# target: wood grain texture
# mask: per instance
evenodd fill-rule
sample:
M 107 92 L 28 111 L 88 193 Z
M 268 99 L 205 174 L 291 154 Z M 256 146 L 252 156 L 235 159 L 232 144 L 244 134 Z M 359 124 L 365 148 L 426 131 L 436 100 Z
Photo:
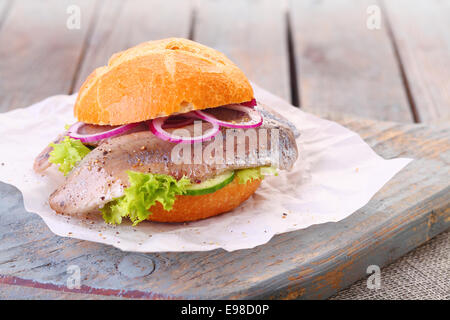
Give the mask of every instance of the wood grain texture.
M 391 25 L 392 31 L 411 91 L 418 117 L 421 122 L 433 123 L 450 121 L 450 2 L 437 0 L 427 1 L 414 0 L 410 1 L 401 0 L 397 1 L 383 1 Z
M 0 30 L 0 111 L 4 111 L 19 107 L 24 107 L 32 103 L 54 94 L 68 93 L 82 50 L 84 40 L 87 34 L 88 26 L 93 15 L 95 5 L 95 1 L 83 0 L 50 0 L 34 1 L 16 0 L 12 4 L 7 17 Z M 70 15 L 66 11 L 70 5 L 77 5 L 81 12 L 81 29 L 71 29 L 66 28 L 66 22 Z
M 66 271 L 69 265 L 80 265 L 82 289 L 71 291 L 80 294 L 93 294 L 129 298 L 159 299 L 174 298 L 264 298 L 287 299 L 326 298 L 364 276 L 368 265 L 375 264 L 382 267 L 450 227 L 450 129 L 445 127 L 431 129 L 423 125 L 408 125 L 359 119 L 348 119 L 339 114 L 333 118 L 359 133 L 378 153 L 387 158 L 406 156 L 416 159 L 384 186 L 365 207 L 340 222 L 317 225 L 301 230 L 276 236 L 268 244 L 252 249 L 228 253 L 220 249 L 207 252 L 142 254 L 128 253 L 100 244 L 55 236 L 47 228 L 38 216 L 25 212 L 20 193 L 13 187 L 3 184 L 0 188 L 1 207 L 0 212 L 0 283 L 6 284 L 3 295 L 7 297 L 12 285 L 66 292 L 72 292 L 65 287 L 68 275 Z M 140 267 L 154 263 L 154 269 L 140 277 Z M 138 262 L 127 268 L 121 268 L 123 259 L 131 259 Z
M 369 16 L 366 12 L 367 8 L 377 2 L 372 0 L 354 1 L 346 0 L 328 1 L 302 0 L 290 2 L 291 21 L 297 69 L 299 76 L 298 89 L 300 93 L 301 106 L 312 108 L 319 111 L 330 110 L 381 120 L 412 122 L 412 116 L 398 66 L 384 20 L 382 20 L 381 30 L 368 30 L 366 23 Z
M 385 265 L 450 227 L 450 129 L 446 126 L 409 125 L 352 118 L 342 115 L 347 112 L 382 119 L 412 121 L 411 115 L 384 23 L 378 32 L 365 29 L 369 1 L 355 2 L 297 1 L 293 4 L 292 21 L 303 105 L 345 125 L 359 133 L 378 153 L 387 158 L 404 156 L 416 159 L 384 186 L 366 206 L 342 221 L 313 226 L 306 229 L 276 236 L 268 244 L 252 249 L 228 253 L 220 249 L 208 252 L 140 254 L 128 253 L 100 244 L 54 236 L 38 216 L 24 211 L 21 194 L 13 187 L 0 183 L 0 298 L 98 299 L 103 298 L 165 299 L 170 298 L 271 298 L 292 299 L 325 298 L 365 276 L 368 264 Z M 110 54 L 145 40 L 170 36 L 187 36 L 191 9 L 189 2 L 137 1 L 102 1 L 95 14 L 95 1 L 74 1 L 49 0 L 36 2 L 17 0 L 12 4 L 2 27 L 0 20 L 0 110 L 26 105 L 48 95 L 76 89 L 93 68 L 105 63 Z M 280 3 L 265 1 L 218 1 L 198 3 L 194 39 L 225 52 L 256 82 L 286 98 L 290 97 L 284 13 Z M 409 46 L 417 45 L 421 52 L 413 73 L 407 73 L 408 78 L 420 83 L 419 70 L 428 72 L 420 94 L 433 103 L 440 99 L 432 87 L 447 88 L 442 73 L 431 79 L 436 71 L 429 61 L 435 57 L 443 69 L 445 54 L 437 52 L 448 44 L 443 36 L 446 24 L 439 18 L 435 29 L 422 27 L 420 31 L 443 37 L 441 49 L 413 39 L 405 39 L 398 46 L 407 71 L 407 54 L 416 59 Z M 68 2 L 79 4 L 82 10 L 82 29 L 77 31 L 65 29 Z M 67 289 L 68 265 L 79 265 L 81 270 L 81 289 Z M 447 104 L 431 104 L 439 110 L 427 112 L 445 118 Z M 405 31 L 404 21 L 401 29 L 392 28 L 397 38 Z M 410 16 L 422 21 L 418 11 L 408 10 Z M 396 11 L 386 6 L 393 24 Z M 437 14 L 436 10 L 427 9 L 430 14 Z M 417 89 L 411 81 L 412 93 Z M 75 73 L 82 60 L 82 69 Z
M 60 291 L 49 289 L 43 289 L 36 287 L 30 287 L 0 283 L 0 300 L 20 300 L 24 299 L 31 300 L 107 300 L 105 299 L 111 300 L 126 299 L 123 298 L 107 295 L 85 294 L 73 292 L 68 292 Z
M 74 87 L 74 91 L 78 91 L 84 81 L 91 72 L 97 67 L 105 65 L 112 54 L 129 48 L 142 42 L 171 37 L 181 37 L 188 38 L 192 13 L 192 7 L 189 1 L 163 0 L 131 0 L 127 1 L 117 0 L 103 0 L 99 12 L 98 17 L 88 42 L 85 58 L 84 59 Z
M 232 1 L 220 0 L 208 1 L 197 1 L 194 31 L 194 40 L 217 49 L 225 54 L 242 69 L 249 79 L 285 99 L 290 101 L 290 93 L 289 72 L 286 29 L 286 15 L 281 1 L 260 0 L 256 1 Z

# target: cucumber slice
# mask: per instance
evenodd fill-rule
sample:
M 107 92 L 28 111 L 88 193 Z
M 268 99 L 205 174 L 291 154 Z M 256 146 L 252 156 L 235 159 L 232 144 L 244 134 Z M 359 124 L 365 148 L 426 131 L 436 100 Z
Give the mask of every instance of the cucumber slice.
M 233 181 L 235 175 L 235 171 L 230 171 L 222 174 L 198 184 L 194 184 L 186 188 L 186 195 L 202 195 L 212 193 L 224 187 Z

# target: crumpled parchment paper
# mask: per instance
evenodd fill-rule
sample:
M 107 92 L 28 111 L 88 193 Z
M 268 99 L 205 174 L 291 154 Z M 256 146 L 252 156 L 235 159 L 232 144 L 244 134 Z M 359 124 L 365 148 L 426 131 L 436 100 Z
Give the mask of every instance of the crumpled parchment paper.
M 234 211 L 201 221 L 177 224 L 144 222 L 135 227 L 128 222 L 115 226 L 105 224 L 100 215 L 91 215 L 87 218 L 58 215 L 51 210 L 47 201 L 49 196 L 65 178 L 52 166 L 45 175 L 35 174 L 32 169 L 34 157 L 63 130 L 65 125 L 75 122 L 72 111 L 75 96 L 60 95 L 51 97 L 29 107 L 0 114 L 0 181 L 16 186 L 23 194 L 25 210 L 39 214 L 54 234 L 113 245 L 125 251 L 148 252 L 175 251 L 203 251 L 222 248 L 228 251 L 254 247 L 266 243 L 276 234 L 302 229 L 315 224 L 338 221 L 345 218 L 366 204 L 382 186 L 412 160 L 403 158 L 386 160 L 377 155 L 357 134 L 336 123 L 322 119 L 302 111 L 259 87 L 254 86 L 256 99 L 272 107 L 294 124 L 301 134 L 297 139 L 300 157 L 291 172 L 280 171 L 278 177 L 268 176 L 254 195 Z

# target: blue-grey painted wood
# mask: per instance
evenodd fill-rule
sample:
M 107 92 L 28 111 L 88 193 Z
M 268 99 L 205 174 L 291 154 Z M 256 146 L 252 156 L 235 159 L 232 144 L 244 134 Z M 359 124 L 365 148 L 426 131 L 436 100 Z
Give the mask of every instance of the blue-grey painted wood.
M 37 216 L 24 211 L 20 193 L 14 188 L 4 184 L 0 185 L 0 283 L 4 297 L 10 291 L 12 296 L 17 296 L 17 287 L 36 288 L 58 292 L 76 292 L 87 298 L 91 294 L 105 296 L 140 298 L 281 298 L 286 299 L 326 298 L 364 276 L 368 265 L 376 264 L 382 267 L 450 227 L 450 128 L 431 128 L 421 125 L 413 125 L 335 118 L 345 125 L 356 131 L 385 158 L 408 156 L 416 159 L 397 175 L 363 208 L 340 222 L 317 225 L 298 231 L 275 236 L 268 244 L 252 249 L 228 253 L 222 250 L 193 253 L 171 253 L 141 254 L 127 253 L 104 245 L 54 236 Z M 81 270 L 81 289 L 69 290 L 66 286 L 68 265 L 78 265 Z M 31 291 L 23 289 L 24 298 Z
M 313 226 L 306 229 L 277 236 L 267 244 L 256 248 L 229 253 L 222 250 L 197 253 L 130 254 L 99 244 L 59 237 L 52 234 L 38 216 L 25 212 L 20 193 L 11 186 L 0 184 L 0 298 L 90 298 L 107 297 L 132 298 L 325 298 L 365 275 L 368 264 L 385 265 L 449 227 L 450 223 L 449 174 L 450 153 L 449 129 L 416 125 L 408 125 L 347 118 L 334 114 L 329 116 L 358 132 L 383 157 L 409 156 L 416 159 L 385 186 L 366 206 L 343 221 Z M 37 29 L 33 28 L 34 19 L 48 4 L 57 3 L 51 0 L 24 9 L 24 0 L 15 1 L 0 31 L 0 44 L 7 41 L 10 47 L 0 46 L 0 54 L 16 53 L 11 59 L 0 64 L 0 73 L 12 83 L 0 83 L 0 107 L 27 104 L 59 90 L 68 91 L 79 59 L 83 66 L 76 79 L 78 84 L 111 51 L 127 46 L 128 41 L 138 41 L 139 33 L 118 32 L 108 27 L 118 14 L 123 17 L 117 26 L 128 23 L 135 13 L 134 0 L 123 12 L 112 4 L 94 13 L 92 2 L 79 0 L 86 19 L 96 16 L 99 24 L 91 27 L 93 37 L 85 38 L 87 30 L 72 39 L 55 27 L 61 24 L 63 4 L 49 9 L 51 18 Z M 210 39 L 207 43 L 227 53 L 246 70 L 251 78 L 288 99 L 289 91 L 283 11 L 278 5 L 263 1 L 264 6 L 258 7 L 253 3 L 233 4 L 228 14 L 236 18 L 229 31 L 216 26 L 228 22 L 224 18 L 223 3 L 217 1 L 199 10 L 194 30 L 195 40 Z M 81 289 L 69 289 L 66 285 L 69 275 L 66 268 L 71 265 L 79 265 L 81 273 Z M 349 111 L 374 111 L 354 102 L 363 99 L 365 93 L 352 90 Z M 56 61 L 65 68 L 50 67 L 47 60 L 51 48 L 65 48 Z M 396 77 L 392 96 L 404 107 L 405 101 L 399 93 L 403 88 Z M 51 41 L 27 42 L 32 31 L 40 30 L 40 37 L 49 36 Z M 399 119 L 410 114 L 398 114 L 395 107 L 391 113 L 376 112 L 386 119 Z M 10 30 L 24 34 L 9 43 L 5 30 L 11 34 Z M 177 23 L 183 26 L 190 11 L 186 9 L 183 18 L 176 14 Z M 31 11 L 35 16 L 19 29 L 15 29 L 18 22 L 26 20 Z M 388 52 L 386 40 L 382 40 L 382 55 Z M 241 8 L 252 9 L 251 13 L 239 10 L 239 16 L 232 11 Z M 206 29 L 209 25 L 217 31 L 211 35 Z M 331 90 L 327 84 L 328 96 L 338 97 Z M 150 28 L 149 32 L 164 32 L 168 30 Z M 160 15 L 161 21 L 173 21 Z M 236 30 L 241 30 L 242 34 L 235 37 Z M 302 87 L 309 82 L 304 77 Z M 320 101 L 322 92 L 314 100 Z M 244 45 L 247 51 L 238 51 Z M 312 58 L 317 58 L 313 49 Z

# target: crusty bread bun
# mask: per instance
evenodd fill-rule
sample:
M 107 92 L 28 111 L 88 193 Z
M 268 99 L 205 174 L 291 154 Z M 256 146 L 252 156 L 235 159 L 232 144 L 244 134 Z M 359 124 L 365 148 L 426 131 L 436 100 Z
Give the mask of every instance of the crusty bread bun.
M 151 214 L 147 220 L 162 222 L 185 222 L 203 219 L 227 212 L 237 207 L 254 193 L 261 184 L 261 179 L 250 181 L 245 184 L 240 184 L 237 177 L 232 182 L 223 188 L 216 191 L 216 192 L 204 195 L 192 196 L 183 195 L 177 197 L 172 210 L 168 211 L 164 210 L 160 202 L 150 208 Z
M 114 55 L 110 59 L 108 65 L 98 68 L 86 79 L 79 92 L 74 109 L 75 116 L 78 120 L 86 123 L 102 125 L 119 125 L 143 121 L 163 116 L 195 110 L 248 101 L 253 98 L 253 91 L 251 85 L 242 71 L 223 54 L 213 49 L 189 40 L 178 38 L 171 38 L 161 40 L 146 42 Z

